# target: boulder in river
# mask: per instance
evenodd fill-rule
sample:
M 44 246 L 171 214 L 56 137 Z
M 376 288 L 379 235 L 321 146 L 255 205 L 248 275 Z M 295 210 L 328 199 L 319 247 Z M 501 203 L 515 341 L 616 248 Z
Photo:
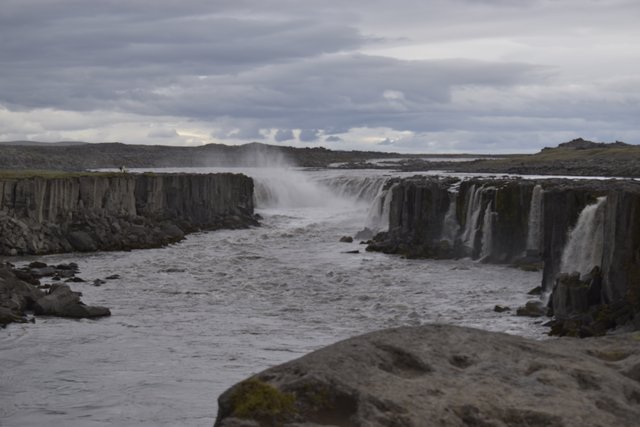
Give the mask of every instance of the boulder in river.
M 95 306 L 88 306 L 80 301 L 81 294 L 77 292 L 73 292 L 67 285 L 55 284 L 50 287 L 49 294 L 37 300 L 34 305 L 34 313 L 38 315 L 51 315 L 63 317 L 78 318 L 89 318 L 107 316 L 111 314 L 109 309 L 105 307 Z

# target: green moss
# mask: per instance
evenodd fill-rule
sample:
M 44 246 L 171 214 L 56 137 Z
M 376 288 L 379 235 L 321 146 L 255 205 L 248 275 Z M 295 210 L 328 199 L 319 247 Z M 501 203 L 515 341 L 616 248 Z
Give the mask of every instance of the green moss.
M 255 378 L 252 378 L 241 383 L 231 397 L 232 415 L 239 418 L 267 421 L 275 424 L 290 419 L 296 412 L 294 404 L 295 400 L 295 396 L 290 393 L 284 393 L 273 386 Z

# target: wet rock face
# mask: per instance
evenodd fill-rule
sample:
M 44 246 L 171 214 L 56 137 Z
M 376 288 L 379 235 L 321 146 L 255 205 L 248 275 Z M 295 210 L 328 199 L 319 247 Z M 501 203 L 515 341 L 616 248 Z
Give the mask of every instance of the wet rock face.
M 640 183 L 627 181 L 599 181 L 496 179 L 471 179 L 458 183 L 435 177 L 415 177 L 398 181 L 393 188 L 390 210 L 389 231 L 376 235 L 367 249 L 399 254 L 410 257 L 446 258 L 469 257 L 485 262 L 510 263 L 525 268 L 543 265 L 542 291 L 553 292 L 551 299 L 557 320 L 564 321 L 591 312 L 587 318 L 595 318 L 593 311 L 608 312 L 605 305 L 626 306 L 631 316 L 619 316 L 604 323 L 619 326 L 621 321 L 640 312 L 640 192 Z M 598 279 L 585 284 L 582 278 L 598 266 Z M 569 277 L 578 270 L 577 284 L 571 286 Z M 562 273 L 567 277 L 558 281 Z
M 92 175 L 62 178 L 46 178 L 40 177 L 0 180 L 0 255 L 37 254 L 73 251 L 115 250 L 155 247 L 181 240 L 186 233 L 200 229 L 235 228 L 256 224 L 253 214 L 253 181 L 244 175 L 232 174 L 189 175 L 184 174 L 115 174 L 111 175 Z
M 563 339 L 541 342 L 508 335 L 446 325 L 428 325 L 385 330 L 349 339 L 314 352 L 301 358 L 267 370 L 233 387 L 220 396 L 216 426 L 326 425 L 345 426 L 417 426 L 432 425 L 455 426 L 471 425 L 486 426 L 512 426 L 635 425 L 640 412 L 640 343 L 635 335 L 619 335 L 590 340 Z

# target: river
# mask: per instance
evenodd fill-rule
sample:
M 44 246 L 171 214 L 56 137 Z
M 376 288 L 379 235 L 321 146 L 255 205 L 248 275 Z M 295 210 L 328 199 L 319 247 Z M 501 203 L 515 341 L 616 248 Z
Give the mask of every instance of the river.
M 225 230 L 191 234 L 182 242 L 160 249 L 56 255 L 37 258 L 48 263 L 77 262 L 86 283 L 73 283 L 71 288 L 82 292 L 86 304 L 110 306 L 113 316 L 98 320 L 72 320 L 38 316 L 36 324 L 14 324 L 0 331 L 0 425 L 14 427 L 47 425 L 72 427 L 111 426 L 212 426 L 217 412 L 216 398 L 228 387 L 254 373 L 345 338 L 381 328 L 430 323 L 450 323 L 542 339 L 545 330 L 535 320 L 492 311 L 496 303 L 514 308 L 526 302 L 526 292 L 540 283 L 541 273 L 526 272 L 505 266 L 483 264 L 469 260 L 445 261 L 409 260 L 396 256 L 366 252 L 359 242 L 341 243 L 340 236 L 352 235 L 374 220 L 369 211 L 388 172 L 372 171 L 339 171 L 255 168 L 239 170 L 256 178 L 262 226 L 244 230 Z M 117 273 L 121 277 L 96 288 L 90 282 Z M 18 266 L 30 259 L 18 259 Z

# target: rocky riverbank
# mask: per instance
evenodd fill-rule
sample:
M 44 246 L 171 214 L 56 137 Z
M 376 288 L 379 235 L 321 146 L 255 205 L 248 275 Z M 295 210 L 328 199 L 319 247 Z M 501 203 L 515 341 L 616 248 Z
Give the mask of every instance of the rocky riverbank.
M 549 341 L 534 341 L 515 336 L 447 325 L 427 325 L 379 331 L 346 340 L 260 373 L 236 385 L 220 396 L 216 427 L 299 426 L 329 425 L 334 426 L 527 426 L 531 427 L 590 426 L 635 426 L 640 415 L 640 336 L 636 333 L 581 340 L 566 338 Z
M 41 262 L 35 261 L 21 268 L 16 268 L 10 264 L 0 264 L 0 326 L 4 327 L 11 323 L 19 323 L 36 322 L 34 317 L 28 318 L 28 313 L 40 316 L 54 316 L 72 318 L 94 318 L 108 316 L 112 313 L 108 308 L 97 306 L 88 306 L 81 301 L 82 292 L 73 292 L 67 283 L 77 283 L 85 281 L 76 275 L 78 271 L 77 265 L 73 263 L 50 266 Z M 91 285 L 98 286 L 106 282 L 101 279 L 95 279 Z M 50 281 L 46 284 L 42 284 L 41 280 L 46 278 Z
M 636 220 L 640 208 L 640 182 L 619 180 L 578 180 L 470 179 L 462 181 L 450 178 L 417 177 L 389 182 L 384 204 L 388 208 L 389 230 L 376 236 L 367 249 L 399 254 L 409 257 L 446 258 L 470 257 L 484 262 L 512 263 L 525 268 L 543 267 L 542 294 L 551 292 L 550 313 L 555 316 L 554 333 L 586 336 L 603 334 L 607 329 L 632 322 L 640 327 L 640 269 L 637 255 L 640 251 L 640 223 Z
M 75 251 L 116 250 L 157 247 L 181 240 L 186 233 L 204 229 L 235 228 L 257 225 L 253 202 L 253 180 L 241 174 L 159 174 L 85 173 L 35 176 L 24 175 L 0 175 L 0 255 L 42 254 Z

